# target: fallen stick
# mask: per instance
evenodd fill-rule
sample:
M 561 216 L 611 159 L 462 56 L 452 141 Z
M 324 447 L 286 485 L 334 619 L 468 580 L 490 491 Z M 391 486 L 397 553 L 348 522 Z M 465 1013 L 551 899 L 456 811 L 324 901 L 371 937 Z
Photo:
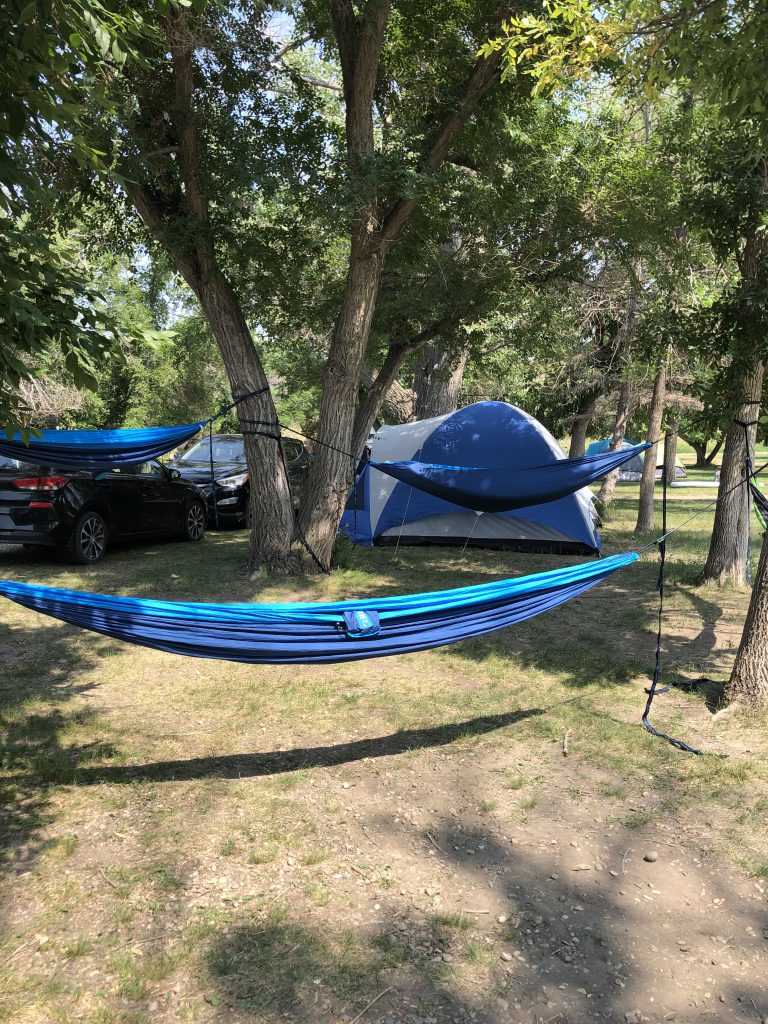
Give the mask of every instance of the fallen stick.
M 364 1007 L 360 1013 L 350 1021 L 350 1024 L 356 1024 L 373 1005 L 381 998 L 390 991 L 392 991 L 393 986 L 391 986 L 381 992 Z
M 566 730 L 563 740 L 563 744 L 562 751 L 564 757 L 568 755 L 569 751 L 568 744 L 569 737 L 572 731 L 570 728 Z

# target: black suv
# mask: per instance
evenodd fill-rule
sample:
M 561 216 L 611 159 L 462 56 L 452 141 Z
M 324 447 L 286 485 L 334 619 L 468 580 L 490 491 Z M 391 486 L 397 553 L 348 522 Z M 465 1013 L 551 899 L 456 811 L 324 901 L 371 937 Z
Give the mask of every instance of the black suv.
M 81 564 L 96 563 L 112 541 L 151 535 L 169 535 L 192 541 L 201 540 L 206 527 L 206 509 L 198 489 L 179 478 L 179 474 L 155 461 L 101 471 L 50 468 L 32 465 L 0 456 L 0 544 L 40 545 L 58 547 L 71 561 Z
M 250 496 L 243 438 L 242 434 L 213 434 L 213 479 L 215 483 L 215 496 L 211 478 L 211 447 L 208 436 L 196 442 L 169 464 L 186 480 L 196 484 L 208 502 L 209 523 L 247 525 L 250 518 Z M 291 488 L 295 504 L 299 503 L 310 460 L 303 443 L 291 438 L 284 438 L 282 442 L 290 477 Z

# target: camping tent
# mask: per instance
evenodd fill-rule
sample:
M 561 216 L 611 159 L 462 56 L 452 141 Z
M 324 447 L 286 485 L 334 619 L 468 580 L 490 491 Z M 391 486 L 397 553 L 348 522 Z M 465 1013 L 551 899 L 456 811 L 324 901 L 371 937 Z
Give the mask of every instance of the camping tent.
M 366 464 L 350 494 L 340 529 L 359 544 L 453 544 L 535 551 L 595 553 L 600 547 L 592 494 L 587 488 L 552 502 L 503 513 L 477 513 L 414 488 Z M 497 402 L 480 402 L 448 415 L 398 426 L 382 427 L 371 439 L 371 458 L 376 462 L 414 460 L 454 466 L 522 469 L 566 457 L 557 442 L 541 424 L 517 407 Z
M 626 482 L 636 482 L 640 480 L 643 467 L 643 456 L 639 454 L 624 465 L 619 469 L 618 481 Z M 664 458 L 664 440 L 662 439 L 656 444 L 656 478 L 661 480 Z M 591 455 L 608 451 L 610 444 L 610 438 L 593 442 L 587 448 L 586 454 Z M 675 476 L 677 480 L 684 479 L 687 475 L 678 455 L 675 460 Z M 625 438 L 622 443 L 622 449 L 633 447 L 635 443 Z

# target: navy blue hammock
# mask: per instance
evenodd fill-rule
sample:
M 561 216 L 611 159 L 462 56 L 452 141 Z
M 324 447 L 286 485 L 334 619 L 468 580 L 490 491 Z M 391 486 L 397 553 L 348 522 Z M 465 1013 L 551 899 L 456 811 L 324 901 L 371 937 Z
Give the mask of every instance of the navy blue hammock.
M 370 461 L 371 467 L 429 494 L 454 504 L 480 512 L 497 513 L 547 503 L 569 495 L 605 476 L 653 445 L 646 443 L 615 451 L 608 451 L 582 457 L 554 459 L 546 463 L 527 467 L 500 467 L 488 468 L 442 465 L 416 461 L 390 462 Z
M 40 465 L 73 468 L 97 469 L 142 463 L 157 458 L 187 442 L 209 422 L 200 421 L 195 423 L 169 427 L 103 430 L 41 430 L 38 437 L 30 435 L 27 443 L 19 432 L 9 437 L 0 431 L 0 454 L 21 461 Z
M 161 601 L 109 596 L 0 580 L 0 594 L 23 606 L 83 628 L 121 640 L 180 655 L 248 663 L 334 663 L 413 652 L 457 642 L 524 621 L 571 600 L 638 558 L 634 552 L 518 578 L 456 589 L 407 596 L 318 603 L 213 604 Z

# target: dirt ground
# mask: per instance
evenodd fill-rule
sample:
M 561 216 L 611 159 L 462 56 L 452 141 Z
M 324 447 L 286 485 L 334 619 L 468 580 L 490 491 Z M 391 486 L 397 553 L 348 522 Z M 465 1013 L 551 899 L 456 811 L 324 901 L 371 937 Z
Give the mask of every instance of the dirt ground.
M 451 727 L 363 740 L 353 735 L 327 748 L 334 767 L 300 769 L 321 755 L 310 749 L 211 760 L 207 769 L 217 789 L 198 836 L 175 850 L 172 835 L 156 822 L 197 798 L 186 780 L 145 783 L 129 769 L 119 777 L 124 785 L 96 784 L 69 824 L 80 841 L 45 882 L 68 906 L 45 932 L 27 932 L 39 881 L 37 868 L 19 870 L 5 904 L 4 933 L 27 935 L 25 946 L 6 957 L 49 981 L 58 977 L 74 996 L 71 1014 L 48 1019 L 249 1022 L 274 1019 L 392 1024 L 618 1021 L 760 1021 L 768 1019 L 768 882 L 744 878 L 714 854 L 701 816 L 660 813 L 652 775 L 637 779 L 638 799 L 624 799 L 580 757 L 577 738 L 569 738 L 569 754 L 555 740 L 515 743 L 515 727 L 534 711 L 524 711 L 474 724 L 470 743 Z M 293 844 L 246 859 L 239 849 L 215 845 L 219 827 L 229 832 L 233 816 L 247 828 L 248 789 L 276 780 L 288 780 L 277 791 L 278 805 L 289 795 L 291 818 L 322 810 L 322 827 Z M 121 990 L 125 1017 L 91 1016 L 96 994 L 120 984 L 120 953 L 160 965 Z M 361 968 L 367 987 L 345 996 L 345 976 L 371 949 L 381 962 Z M 209 937 L 207 986 L 189 963 Z M 34 1003 L 8 1017 L 19 1024 L 45 1019 Z M 158 846 L 174 857 L 176 876 L 163 880 Z M 501 747 L 483 736 L 502 726 L 511 739 Z M 131 939 L 117 944 L 117 921 L 131 922 Z M 155 877 L 130 877 L 148 858 Z M 57 828 L 49 828 L 44 840 L 55 857 Z M 74 935 L 94 946 L 73 956 Z M 156 791 L 135 803 L 146 784 Z

